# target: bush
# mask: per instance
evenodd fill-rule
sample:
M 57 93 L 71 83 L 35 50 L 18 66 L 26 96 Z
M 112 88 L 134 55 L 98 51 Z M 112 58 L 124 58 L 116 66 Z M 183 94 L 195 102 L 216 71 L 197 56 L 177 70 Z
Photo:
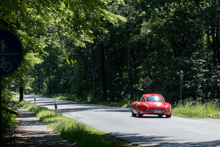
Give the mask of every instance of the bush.
M 17 112 L 16 113 L 17 105 L 17 101 L 15 101 L 10 93 L 5 91 L 2 93 L 1 106 L 1 141 L 1 146 L 3 146 L 9 142 L 12 137 L 14 130 L 16 127 L 16 122 L 19 122 L 16 120 L 16 116 Z
M 183 101 L 183 104 L 179 103 L 176 105 L 174 107 L 172 111 L 173 115 L 177 116 L 188 117 L 206 118 L 220 118 L 220 104 L 218 100 L 219 99 L 213 100 L 212 100 L 202 103 L 201 100 L 197 100 L 196 103 L 196 105 L 192 106 L 190 106 L 191 101 L 193 100 L 189 99 L 186 99 L 188 100 Z
M 11 129 L 15 129 L 16 125 L 15 123 L 17 122 L 16 117 L 16 115 L 15 114 L 11 114 L 11 113 L 5 110 L 2 110 L 1 113 L 1 131 L 3 136 L 1 137 L 4 137 L 6 135 L 7 131 Z

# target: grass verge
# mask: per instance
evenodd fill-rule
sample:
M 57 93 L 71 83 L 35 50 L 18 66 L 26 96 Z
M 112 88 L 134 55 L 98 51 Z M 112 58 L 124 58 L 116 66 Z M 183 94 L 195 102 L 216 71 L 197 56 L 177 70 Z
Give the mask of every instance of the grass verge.
M 134 146 L 127 142 L 105 134 L 102 132 L 88 126 L 75 120 L 65 117 L 58 113 L 57 114 L 53 111 L 43 107 L 29 103 L 31 102 L 22 101 L 19 105 L 34 113 L 41 121 L 51 123 L 49 126 L 51 128 L 62 137 L 70 142 L 75 144 L 79 147 L 88 147 L 86 146 L 95 147 L 104 147 L 102 146 L 109 147 L 130 147 Z
M 187 99 L 182 103 L 180 103 L 176 104 L 172 110 L 172 115 L 182 117 L 187 117 L 204 118 L 220 118 L 220 104 L 219 100 L 213 100 L 203 103 L 200 100 L 196 101 L 196 105 L 192 106 L 189 104 L 193 101 L 191 99 Z

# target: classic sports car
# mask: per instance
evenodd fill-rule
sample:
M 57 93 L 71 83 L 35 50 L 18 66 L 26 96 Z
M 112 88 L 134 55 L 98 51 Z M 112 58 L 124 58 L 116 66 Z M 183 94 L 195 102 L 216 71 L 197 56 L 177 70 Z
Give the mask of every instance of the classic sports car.
M 159 94 L 143 94 L 139 101 L 138 100 L 132 103 L 132 107 L 131 110 L 132 116 L 142 117 L 145 114 L 155 114 L 161 117 L 164 115 L 166 115 L 167 118 L 170 118 L 171 116 L 171 105 L 169 103 L 165 102 L 165 100 L 163 96 Z
M 30 91 L 28 90 L 26 90 L 25 93 L 25 95 L 30 95 Z

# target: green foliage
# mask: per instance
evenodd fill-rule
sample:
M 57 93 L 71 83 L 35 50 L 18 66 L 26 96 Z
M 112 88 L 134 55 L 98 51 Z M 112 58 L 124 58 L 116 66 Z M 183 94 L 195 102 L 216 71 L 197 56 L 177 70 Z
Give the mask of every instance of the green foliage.
M 204 101 L 206 102 L 202 103 L 201 100 L 197 100 L 195 106 L 190 106 L 190 104 L 192 101 L 192 99 L 186 99 L 183 103 L 183 104 L 180 103 L 175 105 L 173 109 L 172 110 L 172 114 L 176 116 L 185 117 L 205 118 L 220 118 L 220 104 L 219 100 L 215 99 L 217 100 Z
M 16 116 L 17 102 L 12 96 L 9 92 L 4 91 L 1 96 L 1 138 L 3 139 L 7 136 L 9 131 L 15 129 L 17 120 L 16 121 Z
M 91 29 L 103 30 L 101 22 L 102 20 L 109 21 L 113 23 L 122 17 L 117 17 L 112 13 L 107 11 L 106 5 L 108 4 L 108 1 L 92 0 L 88 1 L 82 0 L 71 1 L 49 0 L 50 1 L 34 0 L 35 1 L 27 0 L 24 1 L 16 0 L 9 1 L 5 0 L 0 0 L 0 28 L 8 30 L 14 33 L 20 40 L 23 46 L 24 52 L 24 58 L 20 67 L 20 68 L 9 77 L 5 78 L 6 80 L 2 82 L 9 87 L 11 82 L 16 82 L 15 86 L 17 87 L 21 86 L 22 87 L 28 86 L 33 80 L 28 75 L 31 69 L 33 69 L 35 65 L 43 62 L 42 57 L 48 56 L 48 48 L 50 48 L 50 51 L 58 50 L 58 54 L 65 54 L 60 58 L 65 61 L 67 56 L 64 47 L 64 40 L 71 41 L 71 45 L 84 47 L 86 42 L 91 42 L 92 38 L 94 37 Z M 39 88 L 39 91 L 45 92 L 43 88 Z M 54 66 L 50 68 L 55 68 Z M 60 66 L 58 63 L 58 67 Z
M 5 110 L 1 110 L 1 125 L 2 131 L 1 129 L 2 134 L 6 133 L 6 131 L 11 129 L 15 129 L 16 125 L 14 124 L 17 122 L 15 118 L 16 118 L 16 115 L 15 114 L 11 114 L 11 113 Z
M 131 90 L 133 90 L 135 99 L 143 93 L 160 93 L 165 96 L 166 100 L 172 103 L 179 101 L 179 82 L 178 71 L 183 70 L 185 74 L 183 84 L 183 98 L 190 97 L 196 98 L 211 99 L 220 98 L 220 74 L 219 70 L 220 62 L 220 56 L 219 45 L 220 41 L 219 28 L 219 1 L 207 1 L 203 0 L 191 1 L 174 1 L 166 0 L 162 1 L 144 0 L 135 1 L 129 0 L 117 0 L 109 1 L 91 0 L 88 2 L 85 0 L 68 1 L 54 0 L 50 1 L 33 0 L 22 1 L 14 0 L 13 1 L 2 0 L 0 7 L 1 16 L 0 21 L 0 27 L 14 32 L 20 39 L 23 45 L 25 56 L 22 64 L 18 71 L 3 80 L 4 88 L 13 87 L 17 90 L 19 86 L 26 86 L 34 92 L 46 94 L 69 93 L 76 95 L 84 95 L 85 101 L 87 98 L 91 101 L 103 101 L 103 96 L 105 93 L 103 83 L 106 83 L 106 89 L 108 97 L 107 101 L 122 101 L 127 98 Z M 148 87 L 145 86 L 142 81 L 148 75 L 154 82 Z M 128 61 L 131 61 L 131 69 L 128 73 Z M 130 56 L 127 55 L 128 45 L 130 49 Z M 128 79 L 128 75 L 132 75 L 132 79 Z M 131 82 L 133 89 L 130 88 Z
M 119 15 L 124 18 L 118 21 L 113 24 L 102 21 L 101 27 L 106 31 L 97 31 L 93 28 L 92 33 L 95 37 L 83 46 L 76 45 L 72 39 L 68 38 L 56 42 L 62 46 L 51 45 L 44 49 L 50 54 L 44 58 L 44 63 L 36 66 L 32 76 L 36 79 L 32 85 L 35 92 L 44 92 L 44 94 L 67 93 L 82 95 L 90 101 L 103 101 L 103 75 L 106 75 L 107 100 L 120 102 L 128 98 L 129 90 L 127 63 L 128 58 L 127 53 L 127 46 L 128 38 L 130 39 L 131 65 L 132 80 L 135 99 L 139 98 L 142 93 L 160 93 L 165 96 L 166 101 L 173 103 L 179 101 L 179 78 L 178 74 L 182 69 L 185 74 L 183 84 L 183 98 L 189 97 L 208 99 L 220 98 L 220 84 L 219 80 L 220 76 L 219 67 L 220 63 L 219 42 L 219 33 L 216 20 L 220 15 L 213 10 L 219 11 L 219 2 L 213 3 L 205 1 L 188 2 L 164 1 L 120 1 L 116 0 L 108 3 L 107 7 L 110 12 Z M 148 87 L 145 86 L 142 81 L 148 75 L 154 82 Z M 104 48 L 104 60 L 102 60 L 101 53 L 101 48 Z M 102 67 L 103 63 L 105 66 L 105 70 L 103 74 Z

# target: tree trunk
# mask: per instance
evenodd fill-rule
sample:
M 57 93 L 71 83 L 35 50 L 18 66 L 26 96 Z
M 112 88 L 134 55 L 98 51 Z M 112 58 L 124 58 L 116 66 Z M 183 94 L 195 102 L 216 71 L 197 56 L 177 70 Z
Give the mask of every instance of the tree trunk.
M 2 100 L 2 96 L 1 98 L 2 92 L 2 78 L 0 76 L 0 100 Z M 0 102 L 0 106 L 1 108 L 1 104 Z
M 82 92 L 81 81 L 82 83 L 81 78 L 81 72 L 80 65 L 78 65 L 78 79 L 77 86 L 78 84 L 77 89 L 77 93 L 78 95 L 82 95 Z
M 49 82 L 48 80 L 49 84 L 49 94 L 53 94 L 52 93 L 51 81 L 50 74 L 50 69 L 48 67 L 48 78 Z
M 105 67 L 105 57 L 104 50 L 104 46 L 105 45 L 101 44 L 101 60 L 102 74 L 102 79 L 103 93 L 103 100 L 106 101 L 107 101 L 107 93 L 106 82 Z
M 92 75 L 93 89 L 93 94 L 95 100 L 97 96 L 96 87 L 96 77 L 95 62 L 95 51 L 92 45 L 90 45 L 92 60 Z
M 38 77 L 37 83 L 38 87 L 38 93 L 42 92 L 40 91 L 41 87 L 41 85 L 40 81 L 41 83 L 40 79 L 40 75 L 36 76 Z
M 172 39 L 172 43 L 173 53 L 174 58 L 178 57 L 177 56 L 177 51 L 175 45 L 175 41 L 176 40 Z
M 20 95 L 19 101 L 23 101 L 24 99 L 23 93 L 24 89 L 24 81 L 21 77 L 20 82 L 20 87 L 19 91 Z
M 216 41 L 215 32 L 215 28 L 216 27 L 212 26 L 212 37 L 213 41 L 212 45 L 213 49 L 213 60 L 214 66 L 217 66 L 217 61 L 216 60 L 217 56 L 216 52 L 217 54 L 216 45 Z
M 130 99 L 133 100 L 134 100 L 133 93 L 133 86 L 132 73 L 131 64 L 131 60 L 130 45 L 130 33 L 129 29 L 130 29 L 128 25 L 128 23 L 126 23 L 126 31 L 127 45 L 127 65 L 128 75 L 129 89 Z
M 220 32 L 219 28 L 220 30 L 219 25 L 217 25 L 216 39 L 217 50 L 218 62 L 218 66 L 220 66 L 220 51 L 219 38 L 220 40 L 219 35 L 219 30 Z
M 183 44 L 183 48 L 186 49 L 188 46 L 189 48 L 188 43 L 188 33 L 186 23 L 187 20 L 186 15 L 183 10 L 181 3 L 181 0 L 179 0 L 178 3 L 179 3 L 179 7 L 181 12 L 181 18 L 184 29 L 184 33 L 185 32 L 183 37 L 182 40 Z M 182 55 L 186 55 L 188 54 L 179 52 L 181 56 Z M 190 53 L 190 50 L 188 49 L 187 53 Z
M 23 101 L 24 99 L 23 93 L 24 89 L 23 86 L 20 86 L 19 93 L 20 93 L 20 97 L 19 101 Z

